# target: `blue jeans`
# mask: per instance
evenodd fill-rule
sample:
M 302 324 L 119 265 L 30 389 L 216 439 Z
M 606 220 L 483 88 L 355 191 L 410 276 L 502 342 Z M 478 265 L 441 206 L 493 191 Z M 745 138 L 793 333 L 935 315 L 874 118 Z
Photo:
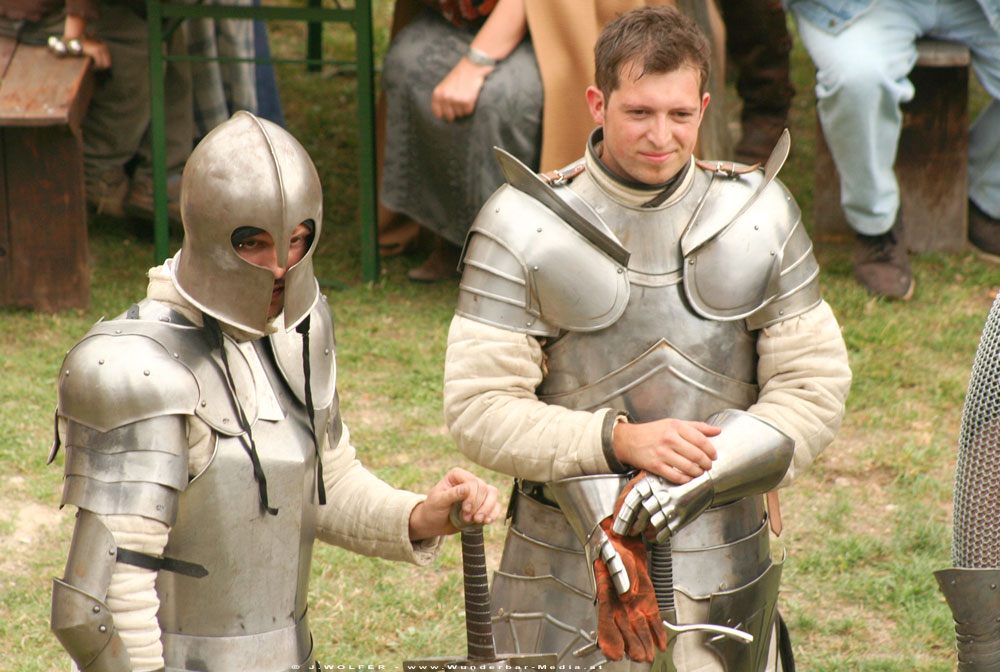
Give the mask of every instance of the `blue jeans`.
M 990 25 L 976 0 L 876 0 L 870 9 L 858 15 L 836 35 L 809 21 L 792 5 L 800 37 L 817 67 L 816 95 L 820 123 L 841 179 L 841 202 L 846 219 L 857 232 L 872 236 L 890 230 L 900 205 L 899 188 L 893 169 L 903 119 L 899 104 L 912 100 L 915 88 L 907 76 L 917 60 L 916 39 L 923 36 L 963 43 L 970 48 L 972 69 L 993 100 L 970 128 L 968 163 L 970 198 L 987 214 L 1000 219 L 1000 91 L 1000 35 Z

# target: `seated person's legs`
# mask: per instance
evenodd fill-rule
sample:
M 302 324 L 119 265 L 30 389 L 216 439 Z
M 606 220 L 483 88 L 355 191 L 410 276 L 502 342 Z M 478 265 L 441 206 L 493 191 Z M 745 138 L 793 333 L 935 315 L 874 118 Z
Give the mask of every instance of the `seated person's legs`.
M 876 295 L 907 299 L 912 294 L 913 284 L 899 216 L 899 189 L 893 169 L 902 122 L 901 103 L 912 99 L 915 90 L 907 77 L 917 58 L 915 40 L 924 31 L 916 17 L 907 12 L 904 3 L 882 2 L 853 20 L 839 32 L 830 32 L 812 23 L 793 5 L 800 36 L 817 67 L 817 108 L 826 141 L 839 172 L 841 183 L 841 204 L 847 221 L 858 234 L 855 272 L 860 282 Z
M 970 2 L 955 7 L 948 17 L 949 21 L 942 38 L 967 44 L 970 50 L 972 67 L 981 85 L 994 100 L 979 115 L 969 132 L 969 238 L 979 249 L 991 255 L 1000 255 L 1000 166 L 1000 73 L 1000 34 L 990 26 L 978 4 Z

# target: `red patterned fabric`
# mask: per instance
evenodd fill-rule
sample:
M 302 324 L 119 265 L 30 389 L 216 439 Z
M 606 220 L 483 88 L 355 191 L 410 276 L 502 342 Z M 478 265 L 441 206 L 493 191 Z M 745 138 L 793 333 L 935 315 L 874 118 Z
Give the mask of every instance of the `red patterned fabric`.
M 456 26 L 464 28 L 480 26 L 496 4 L 498 0 L 423 0 L 426 4 L 437 11 L 447 20 Z

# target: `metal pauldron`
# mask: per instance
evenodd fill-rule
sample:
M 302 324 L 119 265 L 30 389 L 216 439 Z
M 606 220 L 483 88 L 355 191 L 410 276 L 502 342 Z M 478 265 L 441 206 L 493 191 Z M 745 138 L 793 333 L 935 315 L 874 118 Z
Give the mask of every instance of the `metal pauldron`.
M 759 329 L 801 314 L 816 306 L 821 300 L 818 279 L 819 268 L 813 253 L 812 243 L 802 223 L 801 212 L 788 190 L 772 175 L 752 173 L 731 179 L 715 177 L 702 199 L 702 206 L 681 238 L 685 291 L 695 311 L 707 319 L 728 320 L 746 319 L 749 329 Z M 731 263 L 734 258 L 742 260 L 735 266 Z
M 591 331 L 607 327 L 620 317 L 628 302 L 629 286 L 625 267 L 608 256 L 537 200 L 510 185 L 503 185 L 483 206 L 469 233 L 463 258 L 463 272 L 456 313 L 485 323 L 523 333 L 552 336 L 560 329 Z

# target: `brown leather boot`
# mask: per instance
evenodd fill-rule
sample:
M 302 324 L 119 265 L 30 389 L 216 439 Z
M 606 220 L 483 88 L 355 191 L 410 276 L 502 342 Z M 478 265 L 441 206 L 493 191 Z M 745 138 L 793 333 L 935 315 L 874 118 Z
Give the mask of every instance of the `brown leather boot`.
M 432 283 L 451 278 L 458 277 L 459 273 L 457 269 L 461 250 L 458 246 L 438 236 L 435 242 L 435 246 L 430 255 L 421 266 L 412 269 L 408 272 L 408 276 L 411 281 L 427 283 Z
M 1000 220 L 994 219 L 983 211 L 970 199 L 968 205 L 968 236 L 970 241 L 975 247 L 978 253 L 989 261 L 1000 262 Z
M 893 299 L 908 300 L 912 297 L 915 285 L 906 248 L 904 231 L 901 217 L 898 214 L 894 225 L 888 232 L 875 236 L 857 235 L 854 264 L 856 278 L 873 295 Z

